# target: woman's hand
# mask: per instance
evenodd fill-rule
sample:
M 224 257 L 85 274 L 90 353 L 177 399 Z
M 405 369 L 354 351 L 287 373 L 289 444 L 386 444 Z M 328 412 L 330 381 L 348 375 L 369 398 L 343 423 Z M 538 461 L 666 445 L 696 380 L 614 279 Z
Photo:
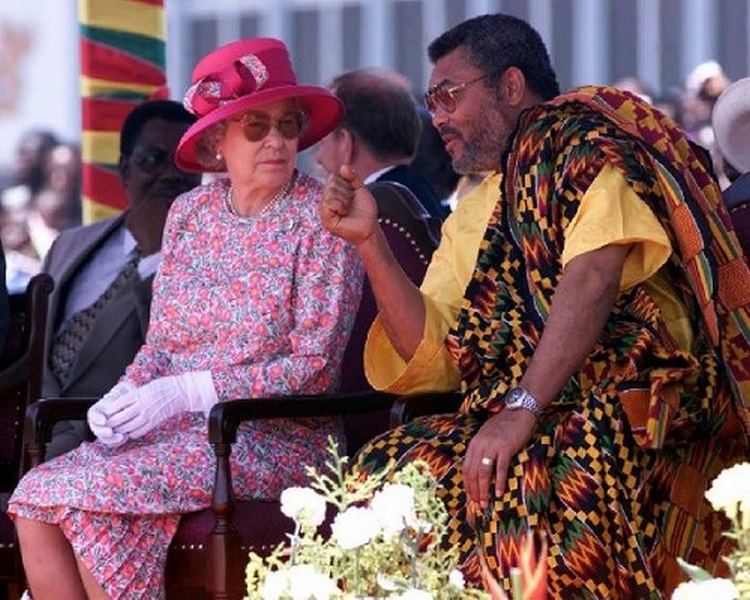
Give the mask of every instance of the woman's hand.
M 352 168 L 348 165 L 342 165 L 339 174 L 331 174 L 326 182 L 320 207 L 320 216 L 325 227 L 334 234 L 356 245 L 369 240 L 378 227 L 378 215 L 377 204 L 367 188 L 362 183 Z
M 522 409 L 514 410 L 504 409 L 487 420 L 471 441 L 467 450 L 463 466 L 464 484 L 468 501 L 476 503 L 483 509 L 488 507 L 490 485 L 494 478 L 495 496 L 499 497 L 504 492 L 510 461 L 529 441 L 537 425 L 537 419 L 531 412 Z
M 130 403 L 126 400 L 130 393 L 136 389 L 135 384 L 123 379 L 98 401 L 87 410 L 87 420 L 92 433 L 104 444 L 112 447 L 121 445 L 128 439 L 126 435 L 114 432 L 112 428 L 107 422 L 109 417 L 121 410 Z
M 120 434 L 132 439 L 140 438 L 166 420 L 181 412 L 201 412 L 207 417 L 212 407 L 218 400 L 210 370 L 186 372 L 182 374 L 157 378 L 120 398 L 121 409 L 108 416 L 106 424 L 116 434 Z

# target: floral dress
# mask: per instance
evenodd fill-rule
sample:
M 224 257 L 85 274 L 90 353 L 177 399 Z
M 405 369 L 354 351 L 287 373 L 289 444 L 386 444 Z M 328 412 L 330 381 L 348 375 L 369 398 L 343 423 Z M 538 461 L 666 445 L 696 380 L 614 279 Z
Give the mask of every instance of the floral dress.
M 299 173 L 291 193 L 258 218 L 238 218 L 227 210 L 228 181 L 220 180 L 194 189 L 175 200 L 165 230 L 162 261 L 155 281 L 150 323 L 146 340 L 124 377 L 139 386 L 162 376 L 210 369 L 219 400 L 296 393 L 326 393 L 339 385 L 341 360 L 360 300 L 363 269 L 354 248 L 324 230 L 318 218 L 317 203 L 322 191 L 319 182 Z M 9 513 L 30 519 L 59 525 L 80 558 L 112 598 L 159 598 L 164 596 L 163 574 L 167 551 L 182 514 L 210 507 L 214 460 L 207 438 L 207 421 L 203 413 L 182 413 L 168 419 L 142 438 L 111 449 L 95 440 L 28 472 L 10 500 Z M 305 465 L 323 466 L 328 435 L 342 442 L 342 427 L 336 419 L 250 421 L 242 425 L 231 456 L 235 493 L 240 497 L 276 499 L 284 488 L 305 483 Z

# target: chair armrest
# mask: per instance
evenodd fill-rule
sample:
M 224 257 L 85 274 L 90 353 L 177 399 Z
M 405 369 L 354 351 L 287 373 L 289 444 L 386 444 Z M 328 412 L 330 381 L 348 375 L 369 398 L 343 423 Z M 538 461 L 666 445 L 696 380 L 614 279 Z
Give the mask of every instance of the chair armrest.
M 459 391 L 447 392 L 406 395 L 398 397 L 391 409 L 391 425 L 395 426 L 406 423 L 418 417 L 422 416 L 446 413 L 457 413 L 463 399 L 463 394 Z
M 24 433 L 26 444 L 45 444 L 51 441 L 53 428 L 56 423 L 67 420 L 85 420 L 87 410 L 99 398 L 45 398 L 32 403 L 26 411 Z
M 234 509 L 230 464 L 231 444 L 236 441 L 237 430 L 241 422 L 249 420 L 327 416 L 354 414 L 389 409 L 396 396 L 373 391 L 314 396 L 291 396 L 233 400 L 215 405 L 209 414 L 209 441 L 213 448 L 216 460 L 211 508 L 215 519 L 214 529 L 207 544 L 210 564 L 221 564 L 225 581 L 242 582 L 245 566 L 237 563 L 228 568 L 226 558 L 240 555 L 240 540 L 231 522 Z
M 209 441 L 213 444 L 231 444 L 235 442 L 238 427 L 243 421 L 260 419 L 295 418 L 344 415 L 370 412 L 390 407 L 397 398 L 393 395 L 370 390 L 361 392 L 343 394 L 286 396 L 244 399 L 238 399 L 220 403 L 213 407 L 209 416 Z

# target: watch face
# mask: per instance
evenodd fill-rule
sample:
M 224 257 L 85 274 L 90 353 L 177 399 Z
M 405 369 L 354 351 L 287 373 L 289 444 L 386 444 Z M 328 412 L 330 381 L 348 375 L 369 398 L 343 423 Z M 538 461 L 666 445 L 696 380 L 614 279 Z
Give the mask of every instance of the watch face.
M 506 398 L 506 406 L 510 408 L 515 408 L 521 406 L 522 399 L 524 392 L 521 388 L 516 387 L 512 389 L 507 393 Z

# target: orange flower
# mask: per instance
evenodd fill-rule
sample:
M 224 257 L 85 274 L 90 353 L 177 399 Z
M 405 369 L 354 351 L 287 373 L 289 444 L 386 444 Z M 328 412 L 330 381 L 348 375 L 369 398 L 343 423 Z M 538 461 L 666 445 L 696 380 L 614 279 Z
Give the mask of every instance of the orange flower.
M 521 547 L 519 568 L 521 572 L 522 600 L 546 600 L 547 578 L 547 553 L 548 549 L 546 537 L 542 535 L 536 536 L 532 534 L 524 537 Z M 535 536 L 541 539 L 539 553 L 536 549 Z
M 543 536 L 536 536 L 532 531 L 531 535 L 524 535 L 521 540 L 519 559 L 519 565 L 511 570 L 511 577 L 513 581 L 514 597 L 523 600 L 547 600 L 547 539 Z M 493 600 L 508 600 L 507 596 L 491 572 L 488 565 L 483 551 L 479 551 L 479 557 L 484 585 Z M 535 541 L 535 536 L 540 538 L 540 550 L 537 554 Z M 520 582 L 513 576 L 515 572 L 520 574 Z

